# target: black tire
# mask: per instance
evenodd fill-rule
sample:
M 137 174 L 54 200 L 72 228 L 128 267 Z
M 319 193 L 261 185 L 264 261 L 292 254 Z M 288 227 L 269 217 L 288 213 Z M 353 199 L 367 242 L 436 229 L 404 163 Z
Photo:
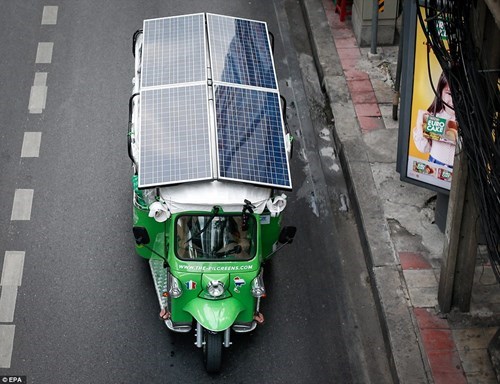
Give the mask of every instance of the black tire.
M 222 351 L 223 333 L 215 333 L 205 330 L 204 331 L 204 342 L 203 349 L 205 368 L 208 373 L 217 373 L 220 371 L 222 360 Z

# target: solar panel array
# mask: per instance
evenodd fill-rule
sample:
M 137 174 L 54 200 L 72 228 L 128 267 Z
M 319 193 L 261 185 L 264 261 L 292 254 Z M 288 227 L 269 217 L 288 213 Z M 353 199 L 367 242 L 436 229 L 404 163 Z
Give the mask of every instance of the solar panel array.
M 148 20 L 144 21 L 144 40 L 142 59 L 139 188 L 166 185 L 184 182 L 219 178 L 275 187 L 291 188 L 291 183 L 277 83 L 269 44 L 266 23 L 211 14 L 206 15 L 207 35 L 204 14 Z M 211 131 L 210 104 L 214 102 L 216 135 Z M 217 161 L 217 174 L 213 174 L 213 161 Z M 207 61 L 207 42 L 211 61 Z M 208 80 L 207 67 L 212 75 Z

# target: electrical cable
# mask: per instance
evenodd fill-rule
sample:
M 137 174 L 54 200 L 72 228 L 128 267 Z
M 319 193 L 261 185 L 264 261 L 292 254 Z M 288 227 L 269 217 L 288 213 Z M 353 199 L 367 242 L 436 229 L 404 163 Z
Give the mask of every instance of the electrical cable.
M 500 104 L 498 71 L 487 69 L 483 70 L 480 59 L 480 52 L 474 42 L 472 31 L 479 31 L 484 25 L 478 25 L 474 17 L 477 12 L 477 2 L 425 0 L 423 8 L 417 6 L 418 18 L 426 37 L 428 48 L 433 51 L 448 81 L 452 96 L 456 119 L 458 123 L 460 141 L 468 163 L 469 175 L 472 179 L 473 191 L 490 262 L 498 282 L 500 282 L 500 131 Z M 433 84 L 432 89 L 437 93 Z

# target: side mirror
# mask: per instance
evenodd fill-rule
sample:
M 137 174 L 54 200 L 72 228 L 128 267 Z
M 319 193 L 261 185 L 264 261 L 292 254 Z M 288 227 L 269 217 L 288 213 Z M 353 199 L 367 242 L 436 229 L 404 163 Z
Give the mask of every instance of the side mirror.
M 149 235 L 146 228 L 144 227 L 133 227 L 133 232 L 135 239 L 137 245 L 142 245 L 149 244 L 150 240 Z
M 283 244 L 290 244 L 292 243 L 296 233 L 296 227 L 292 226 L 286 226 L 281 230 L 278 241 Z

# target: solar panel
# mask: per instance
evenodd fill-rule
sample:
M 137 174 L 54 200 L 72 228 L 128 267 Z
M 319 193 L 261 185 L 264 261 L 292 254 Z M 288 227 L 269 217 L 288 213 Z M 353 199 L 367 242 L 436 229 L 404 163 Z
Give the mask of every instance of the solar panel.
M 222 82 L 276 89 L 277 87 L 273 62 L 270 49 L 266 24 L 262 22 L 217 15 L 207 14 L 209 44 L 211 56 L 211 64 L 213 80 Z
M 141 111 L 139 188 L 212 178 L 211 143 L 210 139 L 207 94 L 207 84 L 198 84 L 197 85 L 146 90 L 141 93 Z
M 291 188 L 291 181 L 289 172 L 287 155 L 285 149 L 279 95 L 275 92 L 221 85 L 217 85 L 215 91 L 215 99 L 220 178 L 225 179 L 237 180 L 278 187 Z
M 191 15 L 145 20 L 144 27 L 142 61 L 142 87 L 194 82 L 206 80 L 206 50 L 205 23 L 203 13 Z
M 168 18 L 145 20 L 142 56 L 139 143 L 139 188 L 146 188 L 200 180 L 223 179 L 273 187 L 291 188 L 291 182 L 277 82 L 265 23 L 256 21 L 209 14 L 205 17 L 204 13 Z

